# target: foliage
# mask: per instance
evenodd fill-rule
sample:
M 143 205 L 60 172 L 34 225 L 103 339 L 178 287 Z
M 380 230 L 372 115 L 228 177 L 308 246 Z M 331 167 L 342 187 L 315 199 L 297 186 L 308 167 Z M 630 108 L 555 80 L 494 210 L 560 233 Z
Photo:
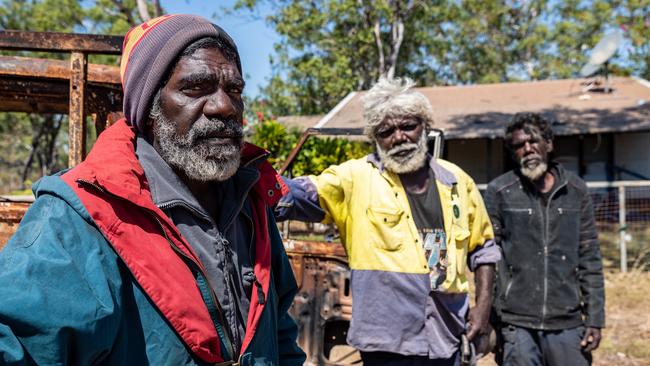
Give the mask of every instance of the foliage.
M 616 15 L 618 24 L 622 25 L 627 31 L 627 36 L 630 41 L 630 58 L 632 72 L 650 81 L 650 0 L 630 0 L 628 1 L 621 1 L 621 5 L 617 9 Z
M 368 143 L 337 138 L 321 138 L 312 136 L 305 143 L 293 163 L 291 171 L 293 176 L 300 176 L 320 173 L 331 165 L 341 163 L 350 159 L 362 157 L 373 151 Z M 254 125 L 252 134 L 249 141 L 270 151 L 272 155 L 269 160 L 277 170 L 286 161 L 291 149 L 295 146 L 301 135 L 300 131 L 294 129 L 288 131 L 285 126 L 273 120 L 266 119 Z
M 32 182 L 44 175 L 52 173 L 67 167 L 67 135 L 68 123 L 67 116 L 47 114 L 11 113 L 0 113 L 0 150 L 2 154 L 0 161 L 0 193 L 5 193 L 28 189 Z M 93 1 L 67 0 L 0 0 L 0 29 L 60 32 L 88 32 L 106 34 L 124 34 L 131 26 L 142 21 L 136 0 L 97 0 Z M 5 52 L 1 53 L 24 56 L 62 59 L 68 56 L 62 53 L 24 52 Z M 114 56 L 91 55 L 88 62 L 97 63 L 117 64 L 118 58 Z M 95 138 L 93 129 L 89 128 L 87 139 L 89 147 Z M 151 15 L 157 13 L 157 0 L 149 5 Z
M 390 75 L 392 67 L 396 76 L 409 75 L 421 85 L 471 84 L 574 77 L 588 59 L 589 51 L 606 31 L 618 27 L 626 28 L 628 43 L 611 62 L 614 73 L 650 77 L 650 0 L 570 0 L 562 1 L 540 0 L 517 1 L 499 0 L 466 0 L 450 1 L 384 0 L 371 2 L 363 0 L 327 0 L 316 2 L 305 0 L 240 0 L 229 10 L 241 14 L 256 14 L 258 9 L 272 9 L 265 21 L 281 36 L 271 60 L 273 74 L 262 94 L 273 113 L 278 115 L 326 113 L 351 91 L 366 89 L 381 75 Z

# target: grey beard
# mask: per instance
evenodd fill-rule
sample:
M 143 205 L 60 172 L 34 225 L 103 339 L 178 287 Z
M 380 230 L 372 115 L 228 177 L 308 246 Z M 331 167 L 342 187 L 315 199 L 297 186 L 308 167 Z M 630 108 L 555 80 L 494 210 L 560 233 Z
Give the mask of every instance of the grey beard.
M 377 151 L 380 159 L 383 164 L 385 169 L 397 174 L 401 174 L 413 172 L 419 169 L 426 164 L 427 156 L 427 143 L 426 134 L 423 132 L 420 139 L 417 143 L 405 143 L 398 145 L 387 151 L 383 150 L 377 143 L 376 145 Z M 408 155 L 402 156 L 395 155 L 405 150 L 412 150 Z
M 532 181 L 536 181 L 544 175 L 548 168 L 548 164 L 543 161 L 533 167 L 529 167 L 525 162 L 525 158 L 520 161 L 520 170 L 523 175 Z
M 161 157 L 173 168 L 180 170 L 190 179 L 203 182 L 214 181 L 223 181 L 233 176 L 237 170 L 240 164 L 242 141 L 242 126 L 235 121 L 226 121 L 202 119 L 195 123 L 185 135 L 179 135 L 176 131 L 174 122 L 169 120 L 161 113 L 152 109 L 151 115 L 155 122 L 155 131 L 160 148 Z M 201 143 L 200 138 L 216 132 L 225 132 L 236 141 L 231 144 L 217 145 L 217 146 Z

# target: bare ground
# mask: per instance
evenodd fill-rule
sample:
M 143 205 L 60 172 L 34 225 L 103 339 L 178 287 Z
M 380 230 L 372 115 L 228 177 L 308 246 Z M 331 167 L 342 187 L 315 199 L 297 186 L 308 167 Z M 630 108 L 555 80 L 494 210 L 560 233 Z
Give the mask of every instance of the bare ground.
M 650 366 L 650 272 L 642 272 L 636 271 L 625 274 L 617 272 L 605 272 L 606 302 L 606 322 L 607 326 L 603 331 L 603 338 L 599 349 L 594 352 L 594 366 Z M 493 355 L 491 354 L 479 361 L 479 366 L 494 366 Z

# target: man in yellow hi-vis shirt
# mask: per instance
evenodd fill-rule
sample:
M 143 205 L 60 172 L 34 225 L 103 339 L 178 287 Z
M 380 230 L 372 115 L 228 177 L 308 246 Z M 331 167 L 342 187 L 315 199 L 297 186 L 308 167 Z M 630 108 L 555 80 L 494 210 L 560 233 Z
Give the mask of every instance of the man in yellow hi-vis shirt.
M 487 334 L 495 264 L 500 258 L 500 250 L 494 245 L 492 228 L 481 196 L 472 179 L 457 166 L 444 160 L 431 158 L 427 151 L 426 129 L 433 125 L 432 108 L 425 96 L 412 89 L 413 81 L 381 79 L 364 97 L 365 134 L 376 144 L 376 153 L 329 168 L 319 175 L 287 180 L 292 192 L 277 205 L 276 212 L 279 219 L 334 222 L 338 226 L 349 260 L 353 301 L 353 314 L 347 342 L 360 350 L 365 365 L 460 365 L 460 339 L 465 330 L 470 340 Z M 477 274 L 476 307 L 469 310 L 467 267 Z

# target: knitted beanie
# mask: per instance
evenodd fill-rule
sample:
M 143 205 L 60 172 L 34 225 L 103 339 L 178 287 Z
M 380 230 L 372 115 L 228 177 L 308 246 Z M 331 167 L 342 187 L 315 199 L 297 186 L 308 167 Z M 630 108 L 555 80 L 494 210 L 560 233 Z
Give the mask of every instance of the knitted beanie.
M 127 121 L 138 131 L 143 132 L 146 124 L 153 97 L 157 91 L 163 78 L 167 75 L 177 57 L 188 46 L 196 40 L 206 37 L 213 37 L 218 38 L 230 44 L 236 50 L 234 42 L 226 32 L 218 26 L 199 16 L 182 14 L 174 14 L 158 17 L 133 28 L 127 33 L 124 40 L 123 51 L 120 68 L 120 73 L 123 89 L 123 110 Z M 236 61 L 237 67 L 241 74 L 241 62 L 236 51 Z

